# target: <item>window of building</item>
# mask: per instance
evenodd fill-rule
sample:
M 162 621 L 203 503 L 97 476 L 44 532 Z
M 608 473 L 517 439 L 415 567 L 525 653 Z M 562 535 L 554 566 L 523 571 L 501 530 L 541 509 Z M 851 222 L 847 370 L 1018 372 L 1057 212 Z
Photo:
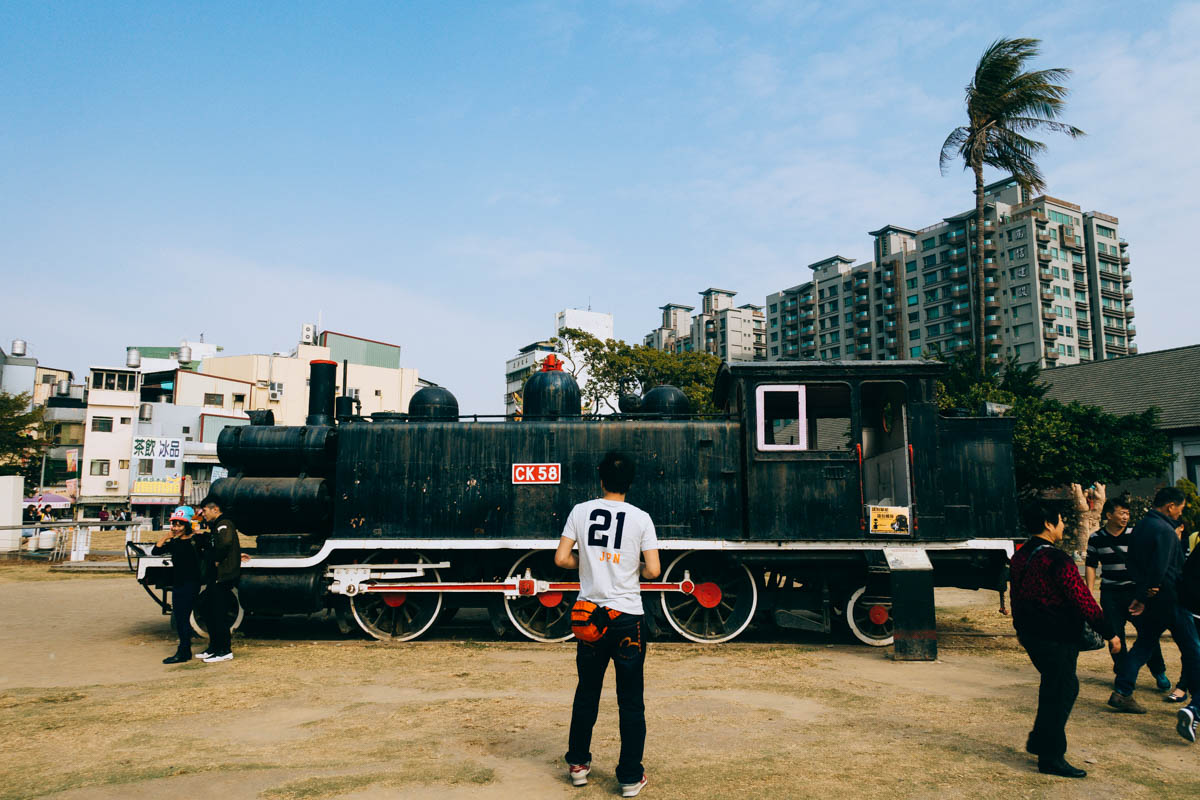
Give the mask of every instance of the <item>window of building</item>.
M 936 237 L 930 237 L 922 240 L 922 250 L 928 250 L 933 249 L 936 245 Z
M 919 295 L 911 295 L 907 297 L 907 305 L 911 307 L 917 305 L 919 301 Z
M 94 432 L 112 432 L 113 428 L 113 417 L 107 417 L 97 416 L 92 418 L 91 429 Z
M 840 347 L 834 347 L 830 349 L 830 357 L 835 359 L 840 358 L 841 352 Z
M 941 329 L 941 324 L 935 324 L 927 327 L 926 332 L 928 337 L 934 337 L 940 335 Z M 919 332 L 918 329 L 914 329 L 914 332 Z
M 907 261 L 905 267 L 906 273 L 911 273 L 915 271 L 917 266 L 916 261 Z
M 176 465 L 176 460 L 167 460 L 163 463 L 166 469 L 174 469 Z
M 103 460 L 95 459 L 90 461 L 90 475 L 95 476 L 108 476 L 110 473 L 110 460 Z
M 923 258 L 923 264 L 925 268 L 931 267 L 936 265 L 937 261 L 936 255 L 928 255 Z
M 153 472 L 153 460 L 143 458 L 138 460 L 137 471 L 138 475 L 151 475 Z
M 914 277 L 906 280 L 906 288 L 910 290 L 917 288 L 918 283 L 918 279 Z
M 923 349 L 919 346 L 910 347 L 910 357 L 915 358 L 919 358 Z
M 920 318 L 920 312 L 910 312 L 908 315 L 908 321 L 911 323 L 919 322 Z
M 921 339 L 921 330 L 918 328 L 912 330 L 909 336 L 910 340 L 915 341 Z
M 777 347 L 772 347 L 771 349 L 771 353 L 774 357 L 779 355 L 779 348 Z
M 1116 237 L 1116 231 L 1113 229 L 1106 226 L 1097 224 L 1095 227 L 1097 234 L 1106 238 L 1115 239 Z
M 941 315 L 941 307 L 934 307 L 926 310 L 926 320 L 938 319 Z
M 215 393 L 205 393 L 203 397 L 203 405 L 208 406 L 214 406 L 223 407 L 225 398 L 223 394 Z

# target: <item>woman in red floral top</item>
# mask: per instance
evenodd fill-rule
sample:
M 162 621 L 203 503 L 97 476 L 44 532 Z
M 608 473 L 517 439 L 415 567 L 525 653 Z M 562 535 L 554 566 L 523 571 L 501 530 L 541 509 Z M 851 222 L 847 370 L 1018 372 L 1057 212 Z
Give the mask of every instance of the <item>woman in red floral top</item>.
M 1013 623 L 1021 643 L 1041 677 L 1036 718 L 1026 745 L 1026 751 L 1037 755 L 1039 772 L 1082 779 L 1087 773 L 1065 761 L 1066 746 L 1065 727 L 1078 693 L 1076 666 L 1082 625 L 1085 621 L 1107 641 L 1111 653 L 1119 651 L 1120 643 L 1084 582 L 1074 561 L 1057 547 L 1063 536 L 1064 524 L 1060 513 L 1048 505 L 1037 504 L 1025 514 L 1026 528 L 1032 535 L 1013 556 L 1010 569 Z

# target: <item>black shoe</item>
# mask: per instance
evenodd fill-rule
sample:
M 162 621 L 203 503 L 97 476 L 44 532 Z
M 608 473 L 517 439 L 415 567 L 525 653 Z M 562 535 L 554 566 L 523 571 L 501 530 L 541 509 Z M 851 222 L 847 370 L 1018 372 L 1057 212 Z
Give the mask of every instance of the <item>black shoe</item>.
M 1030 754 L 1037 755 L 1037 753 L 1033 747 L 1032 741 L 1032 732 L 1027 737 L 1025 747 L 1025 751 Z
M 163 664 L 171 664 L 184 663 L 191 660 L 191 654 L 177 653 L 167 658 L 163 659 Z
M 1052 758 L 1039 758 L 1038 769 L 1040 773 L 1072 778 L 1081 778 L 1086 777 L 1087 773 L 1085 770 L 1077 768 L 1067 762 L 1063 756 Z

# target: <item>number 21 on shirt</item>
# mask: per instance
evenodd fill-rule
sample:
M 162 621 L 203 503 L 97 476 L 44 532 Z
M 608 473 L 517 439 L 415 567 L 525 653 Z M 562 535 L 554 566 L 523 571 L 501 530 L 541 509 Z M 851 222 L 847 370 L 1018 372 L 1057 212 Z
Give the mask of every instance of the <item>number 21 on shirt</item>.
M 609 531 L 613 526 L 613 513 L 606 509 L 599 508 L 592 511 L 589 518 L 592 524 L 588 527 L 588 545 L 592 547 L 609 548 Z M 620 551 L 626 512 L 620 511 L 615 514 L 616 520 L 615 530 L 612 535 L 613 542 L 611 549 Z M 620 554 L 600 553 L 600 560 L 619 563 Z

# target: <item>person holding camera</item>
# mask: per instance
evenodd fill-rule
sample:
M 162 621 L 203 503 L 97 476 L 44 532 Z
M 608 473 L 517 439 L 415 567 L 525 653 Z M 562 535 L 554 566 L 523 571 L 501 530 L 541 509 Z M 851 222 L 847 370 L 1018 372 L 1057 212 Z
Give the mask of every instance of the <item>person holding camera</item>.
M 170 516 L 170 528 L 156 543 L 151 552 L 155 555 L 169 555 L 172 563 L 172 615 L 179 641 L 176 653 L 162 660 L 164 664 L 184 663 L 192 659 L 191 646 L 192 631 L 191 617 L 201 586 L 201 551 L 193 523 L 195 512 L 190 506 L 178 506 Z

